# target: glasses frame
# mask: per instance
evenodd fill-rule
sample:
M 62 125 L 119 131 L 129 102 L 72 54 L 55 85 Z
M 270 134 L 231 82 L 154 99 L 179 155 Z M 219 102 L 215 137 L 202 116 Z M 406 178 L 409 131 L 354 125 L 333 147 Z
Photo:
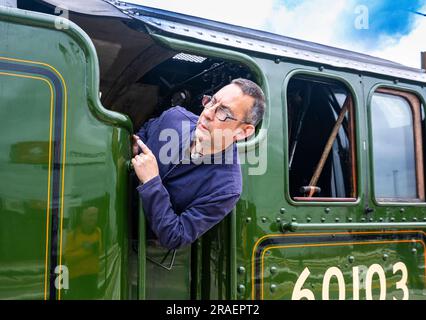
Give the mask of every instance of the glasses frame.
M 250 124 L 249 122 L 237 119 L 229 115 L 228 115 L 223 119 L 222 119 L 217 116 L 217 112 L 218 108 L 222 106 L 222 104 L 218 102 L 214 103 L 213 102 L 213 96 L 207 95 L 203 95 L 202 100 L 202 105 L 204 108 L 205 109 L 213 109 L 211 108 L 215 107 L 214 113 L 216 118 L 217 119 L 222 122 L 226 122 L 228 119 L 231 120 L 246 124 Z

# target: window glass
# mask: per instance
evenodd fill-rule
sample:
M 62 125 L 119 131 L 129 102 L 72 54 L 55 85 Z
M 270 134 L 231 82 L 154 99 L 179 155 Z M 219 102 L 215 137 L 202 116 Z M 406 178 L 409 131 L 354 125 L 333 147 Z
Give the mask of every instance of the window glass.
M 300 201 L 332 201 L 336 199 L 340 201 L 349 200 L 354 201 L 356 196 L 356 179 L 354 155 L 353 101 L 351 95 L 345 86 L 339 82 L 326 80 L 314 77 L 296 76 L 290 80 L 287 90 L 288 132 L 289 184 L 291 198 Z
M 413 199 L 417 198 L 417 190 L 413 117 L 411 107 L 407 100 L 399 96 L 380 93 L 374 93 L 371 105 L 371 115 L 373 146 L 374 180 L 376 198 L 407 199 Z

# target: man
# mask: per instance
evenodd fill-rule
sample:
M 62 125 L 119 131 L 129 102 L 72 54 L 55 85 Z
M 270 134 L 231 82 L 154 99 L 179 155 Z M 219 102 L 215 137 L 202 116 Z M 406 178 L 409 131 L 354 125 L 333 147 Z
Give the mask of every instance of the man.
M 213 97 L 204 96 L 203 101 L 204 110 L 199 117 L 181 107 L 175 107 L 166 111 L 159 117 L 148 121 L 134 137 L 132 164 L 141 183 L 137 188 L 142 201 L 145 214 L 151 228 L 163 246 L 170 249 L 175 249 L 190 244 L 225 217 L 232 210 L 239 198 L 242 191 L 242 179 L 237 150 L 235 142 L 251 136 L 255 131 L 255 127 L 263 117 L 265 106 L 265 99 L 262 90 L 252 81 L 245 79 L 236 79 L 216 93 Z M 179 161 L 162 161 L 160 156 L 164 157 L 164 149 L 170 141 L 165 141 L 163 132 L 171 130 L 177 133 L 179 152 L 175 154 Z M 186 135 L 183 124 L 187 124 L 189 129 Z M 138 154 L 140 148 L 142 152 Z

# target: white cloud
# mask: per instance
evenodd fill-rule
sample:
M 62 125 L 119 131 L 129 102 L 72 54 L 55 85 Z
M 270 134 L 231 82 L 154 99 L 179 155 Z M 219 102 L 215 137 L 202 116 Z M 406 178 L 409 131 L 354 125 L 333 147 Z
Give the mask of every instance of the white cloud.
M 273 12 L 267 23 L 268 27 L 272 32 L 291 37 L 328 45 L 332 45 L 336 43 L 336 29 L 338 29 L 347 8 L 349 4 L 348 1 L 312 0 L 301 3 L 301 4 L 290 10 L 280 4 Z

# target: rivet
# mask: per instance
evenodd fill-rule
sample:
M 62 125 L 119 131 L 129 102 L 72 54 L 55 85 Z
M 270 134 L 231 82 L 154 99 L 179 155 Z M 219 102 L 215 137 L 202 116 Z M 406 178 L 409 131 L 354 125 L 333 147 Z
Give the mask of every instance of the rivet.
M 281 222 L 281 218 L 277 217 L 279 218 L 276 218 L 276 222 L 279 223 Z
M 335 219 L 336 222 L 339 222 L 340 220 L 337 216 Z
M 372 221 L 375 219 L 371 218 L 369 220 L 370 222 L 374 222 Z
M 325 217 L 322 217 L 321 220 L 321 222 L 325 222 L 326 218 L 325 220 Z
M 400 208 L 400 212 L 403 213 L 405 212 L 405 209 L 404 208 Z
M 378 221 L 383 222 L 383 218 L 382 217 L 378 219 L 380 220 Z
M 353 263 L 355 260 L 354 256 L 349 256 L 348 259 L 349 263 Z
M 391 222 L 394 222 L 395 220 L 394 216 L 393 218 L 392 216 L 390 219 Z
M 322 67 L 321 65 L 319 68 L 319 71 L 323 71 L 324 69 L 323 65 Z
M 278 64 L 282 61 L 278 58 L 276 58 L 274 62 L 277 64 Z
M 417 220 L 417 218 L 415 217 L 413 217 L 413 221 L 416 222 Z
M 275 284 L 271 284 L 270 289 L 271 292 L 274 293 L 276 291 L 277 287 Z
M 328 213 L 330 212 L 330 208 L 326 208 L 324 209 L 325 213 L 329 214 Z
M 249 217 L 247 217 L 246 220 L 247 223 L 250 223 L 252 219 Z
M 404 223 L 406 220 L 406 218 L 404 217 L 401 219 Z
M 417 254 L 417 249 L 415 248 L 413 248 L 412 251 L 413 254 Z
M 425 221 L 426 223 L 426 217 L 422 219 L 424 220 L 422 221 Z
M 362 218 L 361 221 L 364 222 L 367 220 L 364 218 Z
M 353 218 L 349 217 L 348 220 L 350 222 L 354 221 L 353 220 Z
M 399 82 L 398 78 L 397 80 L 396 78 L 394 81 L 395 84 L 398 84 Z
M 287 211 L 286 210 L 285 208 L 281 208 L 280 211 L 281 214 L 283 214 Z
M 271 275 L 272 274 L 276 274 L 277 272 L 277 268 L 273 266 L 273 267 L 270 268 Z
M 296 222 L 297 220 L 294 216 L 292 219 L 293 222 Z
M 389 257 L 388 254 L 384 254 L 383 256 L 383 260 L 386 261 L 388 258 Z
M 240 274 L 244 274 L 246 270 L 245 269 L 243 266 L 239 266 L 241 267 L 238 267 L 238 273 Z
M 264 224 L 267 220 L 265 217 L 262 217 L 261 220 Z
M 311 222 L 312 219 L 309 217 L 307 219 L 308 224 L 310 222 Z
M 244 294 L 245 293 L 245 289 L 246 289 L 244 285 L 240 284 L 237 289 L 240 294 Z

